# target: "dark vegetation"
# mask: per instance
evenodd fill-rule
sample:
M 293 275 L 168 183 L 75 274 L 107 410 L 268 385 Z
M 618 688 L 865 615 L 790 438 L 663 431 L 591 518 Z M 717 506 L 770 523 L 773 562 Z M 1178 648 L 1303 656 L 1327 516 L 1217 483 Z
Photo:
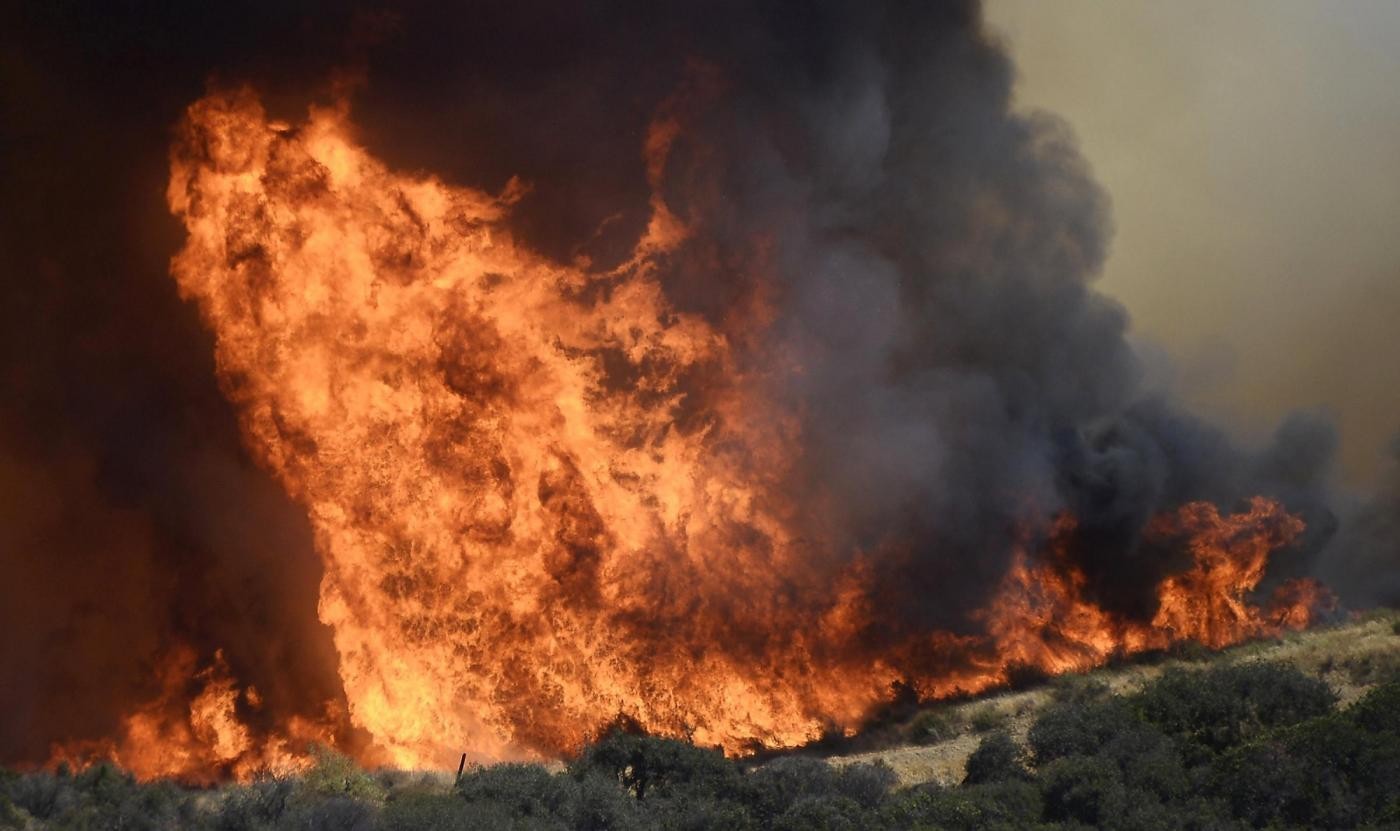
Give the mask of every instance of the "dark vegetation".
M 755 766 L 682 742 L 616 730 L 589 747 L 564 770 L 552 772 L 534 764 L 502 764 L 470 770 L 454 785 L 433 776 L 363 772 L 344 757 L 325 751 L 307 774 L 294 779 L 271 778 L 216 790 L 192 790 L 161 782 L 141 784 L 112 767 L 0 775 L 0 828 L 378 831 L 501 829 L 782 829 L 975 829 L 1072 828 L 1173 829 L 1284 828 L 1392 828 L 1400 826 L 1400 681 L 1393 676 L 1344 709 L 1326 684 L 1288 665 L 1242 661 L 1199 670 L 1171 668 L 1136 694 L 1118 697 L 1091 683 L 1063 685 L 1020 743 L 991 718 L 979 728 L 983 737 L 958 788 L 921 785 L 897 790 L 893 771 L 879 764 L 834 767 L 813 756 L 785 756 Z

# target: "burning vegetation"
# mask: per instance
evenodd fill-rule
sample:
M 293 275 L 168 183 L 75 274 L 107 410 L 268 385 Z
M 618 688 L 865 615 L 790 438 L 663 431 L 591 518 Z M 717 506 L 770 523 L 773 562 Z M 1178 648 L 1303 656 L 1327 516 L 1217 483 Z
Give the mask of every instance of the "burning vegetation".
M 1056 674 L 1188 640 L 1216 647 L 1309 623 L 1317 590 L 1289 582 L 1263 607 L 1250 601 L 1272 552 L 1295 541 L 1304 524 L 1273 501 L 1257 497 L 1235 515 L 1198 501 L 1152 519 L 1144 534 L 1189 554 L 1188 566 L 1158 581 L 1156 615 L 1140 622 L 1097 605 L 1076 555 L 1077 523 L 1067 512 L 1040 528 L 1032 511 L 1018 528 L 1006 572 L 987 602 L 968 616 L 979 627 L 959 633 L 933 627 L 874 638 L 885 614 L 872 572 L 908 540 L 886 539 L 866 550 L 841 551 L 816 538 L 786 487 L 803 455 L 804 412 L 766 391 L 763 375 L 797 370 L 784 355 L 765 367 L 745 348 L 764 339 L 766 279 L 755 274 L 755 296 L 721 327 L 672 306 L 657 275 L 680 243 L 698 231 L 672 212 L 660 190 L 677 121 L 654 121 L 644 148 L 657 187 L 647 232 L 621 266 L 601 272 L 551 263 L 513 237 L 508 217 L 520 187 L 495 195 L 390 171 L 355 143 L 344 109 L 319 109 L 298 126 L 269 121 L 251 92 L 208 97 L 191 108 L 173 162 L 169 201 L 190 232 L 172 272 L 214 332 L 221 383 L 239 410 L 247 442 L 308 511 L 325 565 L 319 616 L 334 632 L 351 725 L 368 736 L 364 757 L 406 768 L 447 766 L 463 746 L 483 760 L 569 753 L 619 715 L 652 731 L 730 750 L 801 745 L 834 726 L 851 728 L 900 681 L 936 698 L 1002 685 L 1018 666 Z M 328 701 L 324 724 L 271 722 L 255 740 L 238 713 L 259 709 L 257 689 L 237 686 L 221 662 L 200 668 L 181 650 L 165 665 L 166 694 L 126 718 L 124 734 L 108 746 L 65 747 L 65 755 L 107 755 L 141 776 L 195 777 L 293 766 L 310 740 L 333 741 L 340 716 Z

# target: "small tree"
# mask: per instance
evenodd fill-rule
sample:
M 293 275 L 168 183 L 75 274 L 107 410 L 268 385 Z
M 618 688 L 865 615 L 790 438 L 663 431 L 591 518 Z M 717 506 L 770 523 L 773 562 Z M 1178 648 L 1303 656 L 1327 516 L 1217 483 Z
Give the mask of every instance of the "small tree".
M 986 735 L 967 761 L 964 783 L 970 785 L 1009 780 L 1023 780 L 1029 777 L 1023 760 L 1024 756 L 1022 749 L 1005 730 L 999 730 Z

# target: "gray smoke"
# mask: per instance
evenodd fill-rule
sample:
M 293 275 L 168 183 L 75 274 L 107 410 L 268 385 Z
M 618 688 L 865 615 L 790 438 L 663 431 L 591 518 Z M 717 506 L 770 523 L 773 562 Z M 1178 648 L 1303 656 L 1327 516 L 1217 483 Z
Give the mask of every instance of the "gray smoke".
M 1391 442 L 1388 464 L 1378 485 L 1372 493 L 1351 499 L 1341 512 L 1343 519 L 1339 533 L 1323 552 L 1316 567 L 1317 575 L 1356 605 L 1400 605 L 1400 435 Z
M 671 298 L 722 326 L 760 279 L 775 282 L 776 324 L 751 357 L 757 369 L 771 368 L 773 354 L 792 358 L 801 371 L 773 374 L 771 382 L 805 414 L 804 457 L 792 489 L 814 507 L 813 537 L 833 541 L 835 553 L 879 551 L 876 594 L 887 607 L 886 634 L 959 626 L 1003 574 L 1016 526 L 1070 509 L 1082 522 L 1079 555 L 1100 603 L 1120 611 L 1150 616 L 1154 583 L 1181 562 L 1142 548 L 1138 536 L 1149 516 L 1201 498 L 1229 509 L 1254 493 L 1276 496 L 1310 521 L 1311 535 L 1285 556 L 1280 573 L 1298 573 L 1332 527 L 1322 496 L 1336 440 L 1326 422 L 1304 414 L 1289 418 L 1264 448 L 1246 453 L 1219 431 L 1143 390 L 1143 373 L 1125 335 L 1129 320 L 1121 306 L 1093 289 L 1110 237 L 1107 198 L 1094 182 L 1067 126 L 1046 114 L 1015 114 L 1010 106 L 1014 72 L 1007 56 L 984 36 L 975 4 L 828 4 L 737 4 L 719 15 L 722 30 L 693 29 L 675 55 L 703 66 L 718 101 L 697 106 L 674 152 L 666 192 L 669 204 L 700 230 L 663 273 Z

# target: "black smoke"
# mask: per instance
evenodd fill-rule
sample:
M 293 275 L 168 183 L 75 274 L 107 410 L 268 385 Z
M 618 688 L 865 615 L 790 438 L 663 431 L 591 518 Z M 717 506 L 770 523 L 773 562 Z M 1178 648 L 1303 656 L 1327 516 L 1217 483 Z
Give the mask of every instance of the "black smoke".
M 328 100 L 334 80 L 361 77 L 352 100 L 363 142 L 390 165 L 497 192 L 514 175 L 531 185 L 514 218 L 528 243 L 554 257 L 607 270 L 627 255 L 647 221 L 650 190 L 641 153 L 647 126 L 663 107 L 681 107 L 686 123 L 663 182 L 668 202 L 701 232 L 672 255 L 662 276 L 673 302 L 721 327 L 761 286 L 777 312 L 764 340 L 741 351 L 777 395 L 806 413 L 805 454 L 791 490 L 816 509 L 806 521 L 838 559 L 857 549 L 881 553 L 875 576 L 887 611 L 872 639 L 962 625 L 1002 572 L 1018 522 L 1068 509 L 1081 518 L 1082 557 L 1096 600 L 1126 613 L 1150 614 L 1148 589 L 1174 562 L 1138 539 L 1147 517 L 1192 498 L 1232 507 L 1255 492 L 1277 496 L 1308 518 L 1312 535 L 1287 556 L 1279 574 L 1303 572 L 1332 529 L 1324 494 L 1334 440 L 1326 422 L 1303 416 L 1286 421 L 1266 447 L 1247 450 L 1144 387 L 1122 306 L 1094 290 L 1110 238 L 1109 206 L 1063 122 L 1013 111 L 1014 65 L 983 28 L 977 3 L 746 2 L 561 4 L 519 0 L 464 4 L 171 4 L 168 9 L 54 2 L 0 11 L 0 339 L 6 402 L 0 413 L 0 551 L 6 579 L 0 590 L 0 710 L 0 761 L 42 759 L 50 741 L 107 734 L 124 707 L 151 694 L 151 663 L 177 639 L 225 658 L 279 713 L 306 712 L 339 695 L 329 634 L 314 619 L 319 568 L 303 514 L 241 448 L 234 415 L 215 384 L 211 340 L 166 273 L 182 235 L 165 208 L 166 152 L 183 109 L 213 85 L 252 83 L 274 111 L 295 119 L 309 100 Z M 802 371 L 771 372 L 773 354 Z

